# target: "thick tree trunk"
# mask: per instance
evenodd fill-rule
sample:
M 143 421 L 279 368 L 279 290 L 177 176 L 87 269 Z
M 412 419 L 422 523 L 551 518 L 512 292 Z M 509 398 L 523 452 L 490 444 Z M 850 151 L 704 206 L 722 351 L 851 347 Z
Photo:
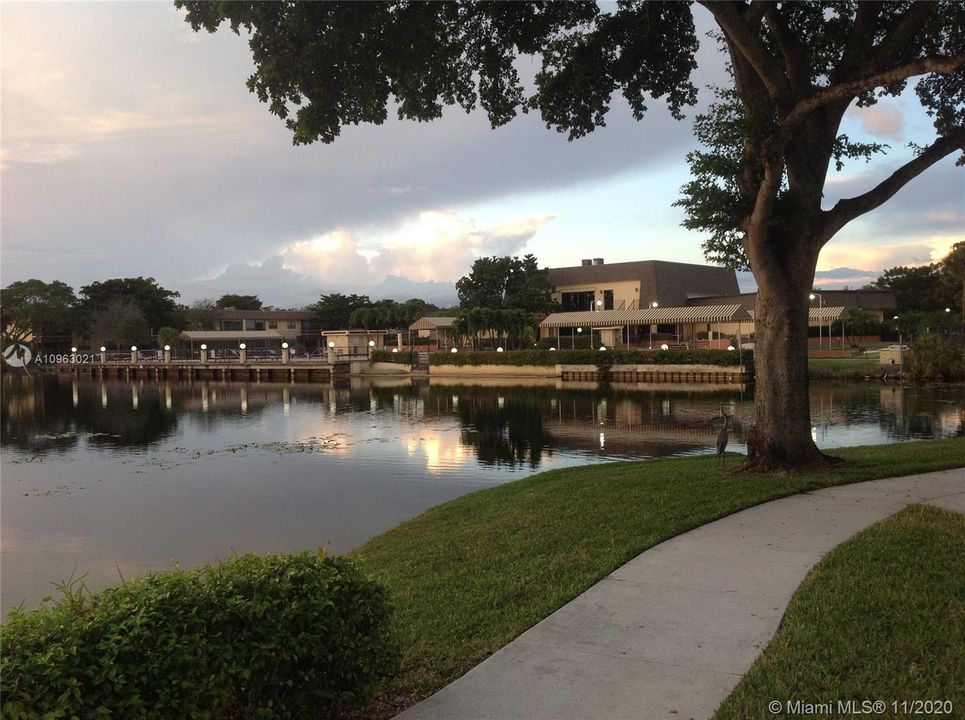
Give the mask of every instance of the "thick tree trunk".
M 756 371 L 755 404 L 756 422 L 747 435 L 748 458 L 739 468 L 738 472 L 784 472 L 810 468 L 835 462 L 817 449 L 811 434 L 807 351 L 809 299 L 816 258 L 770 258 L 777 266 L 769 272 L 755 273 L 758 289 L 755 316 L 755 359 Z

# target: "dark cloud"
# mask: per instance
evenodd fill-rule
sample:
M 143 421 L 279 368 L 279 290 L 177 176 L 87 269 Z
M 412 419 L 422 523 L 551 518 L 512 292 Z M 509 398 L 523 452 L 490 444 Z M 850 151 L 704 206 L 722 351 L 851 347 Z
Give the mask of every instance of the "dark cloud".
M 95 13 L 115 31 L 100 34 L 97 45 L 122 37 L 127 75 L 114 75 L 107 58 L 97 55 L 105 81 L 137 83 L 145 67 L 155 85 L 173 94 L 169 105 L 148 102 L 149 94 L 90 87 L 91 95 L 142 104 L 124 112 L 96 107 L 58 108 L 61 113 L 75 113 L 69 128 L 96 128 L 52 152 L 36 150 L 45 162 L 18 162 L 14 152 L 3 174 L 5 276 L 45 273 L 77 284 L 109 276 L 151 273 L 171 284 L 202 277 L 235 262 L 261 262 L 290 243 L 342 227 L 363 230 L 391 225 L 422 210 L 455 208 L 484 201 L 601 180 L 637 168 L 657 169 L 681 161 L 694 144 L 689 121 L 677 122 L 656 101 L 642 124 L 634 121 L 622 100 L 615 99 L 607 126 L 574 143 L 546 127 L 537 115 L 525 115 L 494 131 L 482 114 L 449 110 L 439 122 L 419 123 L 390 120 L 380 127 L 349 127 L 335 144 L 293 148 L 287 128 L 242 87 L 252 65 L 245 39 L 224 32 L 191 36 L 182 20 L 167 8 L 149 5 L 119 10 L 116 16 L 101 7 Z M 26 99 L 4 109 L 4 122 L 26 116 L 35 109 Z M 719 64 L 707 63 L 697 79 L 702 85 L 720 72 Z M 94 40 L 73 39 L 81 49 L 93 52 Z M 82 8 L 70 12 L 73 19 L 84 17 Z M 38 265 L 38 248 L 46 259 Z

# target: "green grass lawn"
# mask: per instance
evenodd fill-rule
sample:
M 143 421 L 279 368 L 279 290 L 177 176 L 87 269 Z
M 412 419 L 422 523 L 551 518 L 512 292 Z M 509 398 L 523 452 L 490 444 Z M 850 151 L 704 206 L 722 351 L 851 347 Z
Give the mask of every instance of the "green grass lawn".
M 736 511 L 770 500 L 813 488 L 965 465 L 965 438 L 915 443 L 913 453 L 907 444 L 840 449 L 834 452 L 849 463 L 833 470 L 798 475 L 735 477 L 720 469 L 714 456 L 614 463 L 552 471 L 468 495 L 435 508 L 364 545 L 353 553 L 391 591 L 404 650 L 404 669 L 376 704 L 366 710 L 365 717 L 386 717 L 447 684 L 640 552 L 666 539 Z M 734 467 L 739 459 L 731 454 L 727 462 Z
M 787 713 L 787 701 L 833 702 L 840 700 L 884 700 L 887 717 L 915 715 L 911 708 L 893 707 L 892 701 L 945 700 L 953 704 L 952 711 L 921 713 L 928 717 L 961 717 L 965 709 L 965 540 L 965 517 L 955 513 L 919 504 L 873 526 L 831 551 L 809 574 L 790 602 L 779 631 L 714 717 L 718 720 L 754 719 L 769 716 L 768 702 L 780 702 Z
M 885 368 L 879 365 L 877 355 L 848 358 L 808 358 L 809 378 L 816 379 L 860 379 L 868 376 L 880 378 L 884 372 Z

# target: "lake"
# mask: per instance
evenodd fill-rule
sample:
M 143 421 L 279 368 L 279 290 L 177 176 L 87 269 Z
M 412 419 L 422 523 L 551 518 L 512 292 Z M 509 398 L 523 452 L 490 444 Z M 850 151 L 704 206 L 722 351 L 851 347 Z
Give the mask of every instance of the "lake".
M 31 377 L 6 373 L 2 380 L 2 470 L 0 521 L 0 599 L 3 614 L 22 601 L 32 606 L 54 590 L 52 583 L 73 575 L 96 589 L 143 571 L 210 562 L 233 553 L 293 551 L 322 545 L 341 553 L 439 503 L 473 491 L 553 468 L 609 461 L 713 452 L 714 422 L 722 403 L 734 419 L 729 449 L 743 451 L 744 428 L 753 422 L 753 396 L 739 388 L 604 386 L 549 381 L 523 385 L 464 386 L 409 380 L 352 380 L 343 386 L 267 383 L 107 381 L 56 373 Z M 907 388 L 870 382 L 811 387 L 813 435 L 822 448 L 965 435 L 965 386 Z

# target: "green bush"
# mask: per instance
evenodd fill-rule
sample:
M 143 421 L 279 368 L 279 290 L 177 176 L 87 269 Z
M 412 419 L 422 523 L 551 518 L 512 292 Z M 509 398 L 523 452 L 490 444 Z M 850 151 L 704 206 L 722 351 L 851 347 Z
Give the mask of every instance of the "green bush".
M 35 718 L 189 718 L 236 717 L 285 718 L 312 716 L 325 707 L 358 705 L 371 696 L 379 679 L 396 669 L 400 651 L 390 627 L 390 610 L 384 590 L 345 559 L 304 553 L 294 555 L 238 556 L 212 566 L 150 574 L 97 594 L 67 589 L 61 602 L 29 611 L 14 610 L 0 628 L 0 690 L 4 720 Z
M 480 365 L 553 366 L 558 364 L 593 365 L 602 368 L 617 364 L 705 364 L 723 366 L 738 366 L 742 361 L 746 366 L 753 362 L 753 352 L 745 350 L 741 353 L 742 359 L 737 352 L 722 350 L 695 350 L 691 351 L 671 350 L 664 351 L 610 350 L 603 352 L 596 350 L 563 350 L 553 351 L 536 349 L 500 353 L 484 351 L 451 353 L 441 352 L 430 355 L 430 365 L 476 366 Z
M 371 358 L 372 362 L 379 362 L 392 363 L 412 366 L 412 352 L 395 352 L 383 350 L 372 351 Z
M 965 375 L 965 363 L 960 345 L 953 340 L 934 334 L 920 334 L 910 346 L 904 370 L 914 381 L 921 381 L 927 379 L 951 380 Z

